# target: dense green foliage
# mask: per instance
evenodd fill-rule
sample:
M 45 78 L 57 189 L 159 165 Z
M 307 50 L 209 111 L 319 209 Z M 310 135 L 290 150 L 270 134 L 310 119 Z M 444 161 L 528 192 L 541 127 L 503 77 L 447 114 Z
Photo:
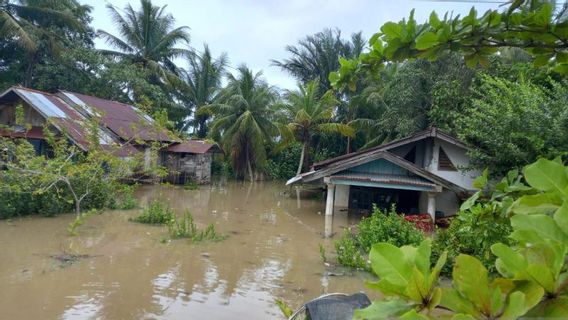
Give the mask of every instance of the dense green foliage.
M 266 170 L 270 178 L 276 180 L 286 180 L 296 175 L 298 164 L 300 159 L 303 148 L 301 144 L 297 143 L 291 143 L 286 145 L 287 146 L 274 155 L 269 158 L 266 165 Z
M 90 25 L 92 9 L 75 1 L 61 0 L 46 3 L 42 1 L 4 0 L 0 8 L 0 54 L 0 90 L 20 83 L 35 89 L 55 91 L 61 88 L 137 105 L 152 114 L 160 110 L 182 134 L 215 140 L 224 151 L 224 163 L 236 177 L 254 179 L 268 176 L 284 178 L 284 172 L 270 172 L 280 156 L 283 141 L 299 141 L 305 145 L 302 168 L 306 170 L 320 155 L 335 156 L 403 137 L 433 125 L 459 137 L 472 146 L 473 165 L 478 168 L 490 167 L 493 174 L 500 175 L 512 167 L 521 167 L 541 156 L 554 157 L 567 151 L 564 73 L 566 52 L 561 43 L 565 37 L 565 8 L 558 5 L 554 11 L 548 1 L 516 1 L 507 9 L 493 10 L 479 18 L 475 11 L 464 17 L 442 17 L 434 12 L 428 22 L 419 25 L 413 18 L 397 23 L 388 22 L 370 39 L 368 49 L 360 32 L 343 39 L 340 30 L 327 29 L 301 38 L 296 44 L 284 47 L 290 56 L 272 63 L 299 80 L 299 91 L 282 92 L 266 83 L 258 74 L 254 75 L 255 95 L 239 101 L 234 80 L 242 80 L 241 70 L 231 75 L 226 54 L 214 57 L 206 44 L 201 53 L 189 46 L 189 29 L 185 26 L 176 26 L 174 16 L 148 0 L 142 0 L 138 7 L 128 4 L 122 10 L 111 5 L 107 9 L 118 30 L 116 35 L 102 30 L 95 32 Z M 225 126 L 229 113 L 242 116 L 243 126 Z M 113 50 L 98 50 L 93 46 L 97 35 L 109 43 Z M 543 121 L 552 125 L 541 128 Z M 335 82 L 335 91 L 328 92 Z M 178 66 L 177 60 L 187 64 Z
M 386 242 L 397 246 L 408 245 L 418 245 L 424 238 L 424 234 L 415 227 L 413 223 L 406 221 L 402 215 L 397 214 L 394 207 L 389 211 L 382 211 L 378 208 L 374 207 L 371 217 L 363 218 L 359 224 L 358 223 L 356 232 L 350 229 L 346 230 L 342 237 L 335 244 L 338 262 L 342 265 L 357 268 L 367 269 L 367 260 L 365 257 L 373 245 L 380 242 Z
M 254 73 L 244 65 L 238 68 L 238 76 L 229 75 L 229 82 L 219 98 L 219 103 L 202 108 L 202 112 L 208 112 L 217 115 L 211 125 L 211 133 L 228 155 L 235 173 L 239 177 L 247 176 L 252 182 L 256 179 L 254 174 L 263 171 L 267 156 L 266 146 L 271 143 L 271 138 L 276 135 L 277 128 L 271 120 L 271 111 L 269 107 L 273 104 L 276 98 L 276 92 L 261 77 L 261 73 Z
M 559 160 L 540 160 L 525 167 L 522 174 L 527 185 L 521 183 L 516 174 L 511 175 L 495 187 L 496 191 L 487 205 L 492 204 L 510 215 L 512 231 L 510 237 L 514 244 L 494 243 L 490 250 L 497 258 L 494 265 L 500 276 L 492 280 L 487 269 L 479 259 L 465 254 L 459 254 L 454 261 L 451 287 L 440 286 L 438 278 L 447 258 L 447 252 L 441 253 L 432 269 L 431 264 L 431 245 L 429 239 L 416 247 L 406 246 L 399 248 L 387 243 L 374 244 L 370 252 L 371 269 L 381 278 L 378 282 L 369 284 L 371 288 L 378 290 L 387 298 L 381 301 L 376 301 L 369 307 L 356 313 L 356 318 L 369 319 L 381 319 L 393 317 L 429 319 L 437 316 L 431 312 L 438 307 L 454 313 L 454 319 L 515 319 L 521 317 L 567 317 L 566 303 L 568 299 L 568 269 L 566 264 L 568 255 L 568 168 Z M 473 208 L 484 191 L 479 191 L 461 207 L 465 210 Z M 485 184 L 488 178 L 485 174 L 476 184 Z
M 0 219 L 29 214 L 40 214 L 51 216 L 60 213 L 73 211 L 80 217 L 83 210 L 113 208 L 129 208 L 136 204 L 132 195 L 133 189 L 124 185 L 120 182 L 127 177 L 137 165 L 139 159 L 134 157 L 128 162 L 122 161 L 113 154 L 115 146 L 109 145 L 105 148 L 98 146 L 99 128 L 95 120 L 84 123 L 91 148 L 87 154 L 76 145 L 70 145 L 67 140 L 56 137 L 47 127 L 44 131 L 50 156 L 36 155 L 34 148 L 27 140 L 0 137 L 0 192 L 3 200 L 0 204 Z
M 472 106 L 466 109 L 457 123 L 461 127 L 458 132 L 464 141 L 479 147 L 470 152 L 473 165 L 479 167 L 485 166 L 491 168 L 494 173 L 504 174 L 511 168 L 519 168 L 529 162 L 533 162 L 540 156 L 553 157 L 559 155 L 566 154 L 568 143 L 568 110 L 566 106 L 568 99 L 568 90 L 565 82 L 558 82 L 550 81 L 545 88 L 529 81 L 511 81 L 500 78 L 482 76 L 479 84 L 475 89 L 475 98 L 471 100 Z

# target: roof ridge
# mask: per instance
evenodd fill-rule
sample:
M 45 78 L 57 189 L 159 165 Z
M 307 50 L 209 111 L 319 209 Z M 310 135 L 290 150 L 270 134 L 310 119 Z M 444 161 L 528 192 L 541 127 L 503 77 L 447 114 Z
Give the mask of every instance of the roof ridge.
M 107 99 L 91 95 L 83 93 L 76 92 L 67 90 L 58 90 L 59 92 L 66 93 L 64 92 L 76 95 L 80 95 L 92 98 L 99 100 L 102 100 L 118 104 L 128 107 L 132 107 L 137 108 L 136 106 L 129 104 L 121 102 L 115 100 Z

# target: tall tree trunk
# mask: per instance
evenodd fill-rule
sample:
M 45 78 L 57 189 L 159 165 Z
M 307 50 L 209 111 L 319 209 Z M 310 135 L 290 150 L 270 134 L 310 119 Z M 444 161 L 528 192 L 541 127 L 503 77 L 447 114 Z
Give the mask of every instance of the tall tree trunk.
M 81 200 L 75 200 L 75 210 L 77 218 L 81 218 L 82 215 L 81 210 Z
M 249 152 L 249 146 L 247 142 L 246 153 L 246 160 L 248 172 L 249 172 L 250 180 L 252 183 L 254 180 L 254 178 L 252 169 L 250 161 Z
M 352 153 L 351 152 L 351 138 L 349 137 L 347 137 L 347 143 L 346 154 Z
M 310 141 L 309 134 L 308 132 L 305 136 L 303 150 L 304 156 L 303 160 L 303 164 L 304 170 L 308 170 L 309 169 L 310 161 L 310 157 L 309 153 Z
M 305 151 L 306 147 L 305 149 L 306 142 L 305 141 L 302 147 L 301 156 L 299 162 L 298 168 L 297 170 L 297 174 L 295 175 L 299 175 L 301 174 L 304 163 Z
M 198 127 L 197 134 L 198 138 L 205 138 L 207 134 L 207 117 L 202 115 L 201 115 L 199 116 L 198 117 Z

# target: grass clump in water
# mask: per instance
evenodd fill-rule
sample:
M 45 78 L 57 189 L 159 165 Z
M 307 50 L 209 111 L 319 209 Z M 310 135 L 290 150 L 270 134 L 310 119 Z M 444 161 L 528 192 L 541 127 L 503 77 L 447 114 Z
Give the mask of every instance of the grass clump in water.
M 219 241 L 224 240 L 227 236 L 217 233 L 214 224 L 209 224 L 205 230 L 199 230 L 199 229 L 194 221 L 193 217 L 188 210 L 180 219 L 173 218 L 167 223 L 170 236 L 173 239 L 187 238 L 194 242 L 198 242 L 207 240 L 214 241 Z
M 198 190 L 200 188 L 199 184 L 192 180 L 187 180 L 183 187 L 185 191 L 186 190 Z
M 156 199 L 152 201 L 148 207 L 144 208 L 143 213 L 137 217 L 129 219 L 132 221 L 141 223 L 152 224 L 168 224 L 171 220 L 175 220 L 175 215 L 173 209 L 167 205 L 164 206 L 161 201 Z

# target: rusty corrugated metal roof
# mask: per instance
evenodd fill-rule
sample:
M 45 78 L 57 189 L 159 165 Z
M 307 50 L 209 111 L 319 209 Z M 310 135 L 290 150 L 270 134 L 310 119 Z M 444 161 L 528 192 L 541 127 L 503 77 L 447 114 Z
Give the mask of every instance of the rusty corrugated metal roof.
M 114 101 L 99 98 L 83 94 L 65 91 L 61 91 L 62 96 L 67 98 L 69 102 L 82 109 L 91 116 L 95 111 L 100 114 L 103 124 L 123 140 L 135 140 L 139 139 L 145 141 L 157 141 L 170 142 L 174 141 L 165 130 L 156 133 L 152 123 L 153 119 L 143 113 L 134 106 Z
M 41 139 L 42 139 L 46 138 L 45 137 L 43 133 L 43 127 L 33 126 L 28 130 L 24 129 L 20 130 L 10 130 L 0 129 L 0 136 L 6 137 L 17 138 Z
M 0 96 L 1 98 L 13 91 L 16 94 L 45 118 L 50 120 L 53 125 L 61 132 L 66 134 L 77 146 L 86 151 L 89 149 L 89 142 L 87 138 L 87 133 L 84 127 L 86 119 L 83 115 L 61 98 L 53 94 L 22 87 L 12 87 Z M 39 127 L 33 127 L 30 131 L 23 133 L 13 132 L 9 135 L 16 138 L 18 134 L 22 137 L 44 139 L 43 128 Z M 99 142 L 101 146 L 109 148 L 116 145 L 116 141 L 104 130 L 99 130 Z M 125 149 L 130 153 L 139 152 L 131 146 L 120 146 L 120 149 Z
M 204 141 L 200 140 L 187 140 L 189 141 L 177 142 L 169 146 L 166 150 L 173 153 L 188 153 L 201 154 L 206 153 L 210 151 L 218 151 L 214 149 L 218 149 L 215 144 L 208 143 Z

